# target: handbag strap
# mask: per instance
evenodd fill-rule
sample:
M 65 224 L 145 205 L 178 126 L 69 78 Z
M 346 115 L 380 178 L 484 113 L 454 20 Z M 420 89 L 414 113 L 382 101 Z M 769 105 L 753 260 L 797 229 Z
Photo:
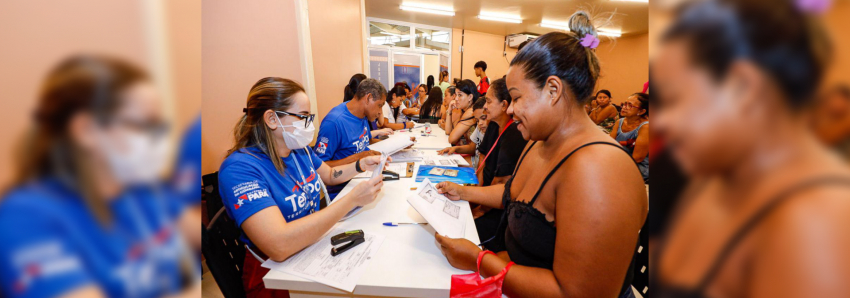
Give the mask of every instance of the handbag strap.
M 510 119 L 506 124 L 505 126 L 499 134 L 497 138 L 486 155 L 485 155 L 484 159 L 479 162 L 479 166 L 475 173 L 480 172 L 484 165 L 484 163 L 492 152 L 497 144 L 498 144 L 499 140 L 503 134 L 512 123 L 513 123 L 513 119 Z

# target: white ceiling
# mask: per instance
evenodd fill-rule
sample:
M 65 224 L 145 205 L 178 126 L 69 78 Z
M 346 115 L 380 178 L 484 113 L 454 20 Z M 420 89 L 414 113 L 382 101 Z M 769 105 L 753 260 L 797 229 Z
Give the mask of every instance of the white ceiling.
M 602 27 L 606 29 L 620 30 L 624 36 L 648 32 L 648 3 L 640 2 L 601 0 L 578 0 L 574 1 L 556 0 L 365 0 L 366 16 L 421 24 L 470 30 L 501 35 L 506 35 L 525 32 L 541 34 L 556 30 L 538 26 L 542 19 L 566 24 L 571 15 L 578 9 L 589 11 L 596 20 L 606 15 L 615 12 L 610 24 Z M 418 12 L 404 11 L 399 8 L 402 3 L 424 6 L 450 7 L 454 9 L 456 16 L 447 16 Z M 500 14 L 517 15 L 524 20 L 520 24 L 483 20 L 476 18 L 481 11 Z M 594 24 L 599 26 L 600 21 Z

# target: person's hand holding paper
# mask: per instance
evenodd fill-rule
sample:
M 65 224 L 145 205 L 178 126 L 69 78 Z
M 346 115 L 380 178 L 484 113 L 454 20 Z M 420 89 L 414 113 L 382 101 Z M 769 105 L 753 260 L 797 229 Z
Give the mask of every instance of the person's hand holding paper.
M 452 201 L 445 196 L 441 195 L 429 180 L 425 179 L 419 186 L 416 193 L 412 194 L 407 200 L 410 205 L 434 228 L 437 233 L 454 238 L 462 238 L 465 233 L 465 224 L 466 218 L 461 212 L 461 205 Z
M 382 166 L 381 169 L 386 169 L 386 163 L 392 162 L 392 158 L 385 155 L 373 155 L 371 156 L 365 157 L 360 160 L 361 168 L 367 171 L 371 171 L 375 170 L 378 165 Z M 385 163 L 382 163 L 382 157 L 386 157 Z
M 360 207 L 367 205 L 371 203 L 375 200 L 383 185 L 383 179 L 382 175 L 378 175 L 377 177 L 373 177 L 366 181 L 362 182 L 355 186 L 347 196 L 351 198 L 350 199 L 355 208 Z
M 452 182 L 444 181 L 437 184 L 436 187 L 437 191 L 449 199 L 453 201 L 457 201 L 461 199 L 460 190 L 463 186 Z

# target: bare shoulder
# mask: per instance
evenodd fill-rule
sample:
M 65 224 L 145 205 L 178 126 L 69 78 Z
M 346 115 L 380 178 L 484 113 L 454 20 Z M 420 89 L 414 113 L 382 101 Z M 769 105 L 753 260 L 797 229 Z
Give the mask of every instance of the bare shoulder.
M 832 183 L 807 190 L 788 198 L 765 220 L 754 256 L 754 292 L 769 296 L 780 293 L 792 296 L 827 297 L 846 297 L 845 281 L 850 280 L 850 230 L 850 178 L 843 184 Z
M 630 180 L 639 181 L 642 186 L 643 184 L 641 176 L 631 156 L 618 144 L 610 138 L 606 138 L 596 144 L 588 145 L 573 152 L 567 163 L 570 163 L 570 175 L 615 179 L 616 180 L 606 180 L 610 183 L 622 183 Z
M 615 206 L 630 205 L 641 208 L 635 210 L 646 210 L 648 204 L 645 185 L 641 175 L 631 156 L 624 152 L 622 148 L 612 142 L 605 142 L 613 145 L 603 144 L 589 145 L 574 152 L 564 166 L 567 170 L 561 172 L 563 176 L 559 188 L 567 192 L 572 199 L 583 198 L 603 204 Z
M 817 185 L 794 194 L 787 198 L 770 216 L 767 225 L 769 230 L 781 230 L 784 235 L 799 234 L 795 236 L 802 237 L 811 232 L 826 233 L 841 233 L 850 238 L 850 201 L 850 176 L 832 178 Z

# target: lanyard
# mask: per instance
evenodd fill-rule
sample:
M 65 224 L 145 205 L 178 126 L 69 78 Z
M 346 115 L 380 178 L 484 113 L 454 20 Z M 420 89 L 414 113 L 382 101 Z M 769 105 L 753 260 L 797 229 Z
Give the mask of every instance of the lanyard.
M 513 122 L 513 119 L 510 119 L 506 124 L 504 128 L 501 131 L 499 135 L 494 143 L 491 147 L 491 148 L 486 155 L 484 159 L 479 162 L 479 166 L 477 170 L 476 169 L 476 173 L 480 172 L 484 165 L 484 163 L 492 152 L 495 147 L 498 143 L 502 135 L 506 130 Z
M 294 156 L 292 156 L 294 160 L 293 161 L 299 174 L 301 177 L 301 183 L 294 177 L 289 173 L 286 175 L 295 182 L 296 186 L 304 193 L 312 198 L 313 195 L 304 190 L 303 186 L 307 183 L 299 164 L 298 159 Z M 314 166 L 310 157 L 311 150 L 305 148 L 306 157 L 310 163 L 313 170 L 316 176 L 315 179 L 318 179 L 319 186 L 322 192 L 326 198 L 329 198 L 328 194 L 323 182 L 319 176 Z

